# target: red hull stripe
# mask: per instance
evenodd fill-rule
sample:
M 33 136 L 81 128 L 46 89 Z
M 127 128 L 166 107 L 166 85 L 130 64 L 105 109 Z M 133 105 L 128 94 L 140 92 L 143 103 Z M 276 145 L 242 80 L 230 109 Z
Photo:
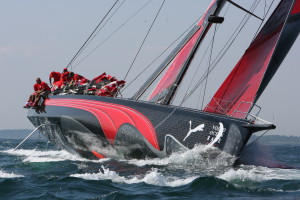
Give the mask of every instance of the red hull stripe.
M 49 99 L 46 101 L 46 105 L 68 107 L 75 108 L 87 111 L 94 115 L 98 120 L 101 126 L 106 137 L 111 144 L 114 144 L 116 134 L 119 129 L 122 125 L 126 123 L 131 125 L 135 127 L 149 142 L 152 146 L 159 150 L 159 146 L 157 141 L 155 129 L 149 119 L 141 113 L 129 107 L 124 106 L 116 104 L 109 103 L 92 100 L 80 99 Z

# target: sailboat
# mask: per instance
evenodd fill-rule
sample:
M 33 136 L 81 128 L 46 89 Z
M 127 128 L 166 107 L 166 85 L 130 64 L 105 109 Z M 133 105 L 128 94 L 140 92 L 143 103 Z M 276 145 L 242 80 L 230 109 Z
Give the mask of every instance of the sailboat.
M 275 125 L 259 118 L 251 113 L 261 95 L 274 75 L 295 41 L 300 31 L 300 0 L 282 0 L 257 34 L 244 54 L 212 98 L 203 110 L 195 109 L 172 105 L 173 101 L 195 55 L 205 37 L 213 25 L 222 23 L 224 18 L 219 15 L 225 4 L 229 3 L 253 16 L 258 17 L 230 0 L 213 0 L 199 21 L 146 81 L 131 98 L 94 96 L 90 95 L 51 95 L 45 101 L 45 113 L 34 109 L 29 109 L 28 118 L 35 127 L 52 143 L 68 151 L 89 159 L 98 159 L 110 157 L 140 158 L 151 157 L 165 157 L 175 152 L 194 148 L 197 145 L 204 145 L 208 147 L 213 147 L 232 155 L 238 156 L 245 146 L 253 133 L 264 130 L 275 129 Z M 154 88 L 145 100 L 140 99 L 154 84 Z

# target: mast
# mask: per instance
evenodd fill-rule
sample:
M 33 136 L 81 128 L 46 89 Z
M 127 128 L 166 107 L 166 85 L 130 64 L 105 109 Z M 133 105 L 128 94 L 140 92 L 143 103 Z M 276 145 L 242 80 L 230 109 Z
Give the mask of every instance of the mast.
M 201 18 L 199 22 L 187 35 L 171 53 L 167 58 L 159 67 L 149 78 L 139 90 L 132 98 L 138 100 L 143 94 L 150 86 L 161 73 L 169 66 L 168 70 L 165 73 L 153 91 L 147 101 L 153 101 L 155 102 L 160 101 L 161 104 L 170 104 L 177 90 L 178 86 L 181 82 L 195 55 L 202 41 L 211 27 L 212 23 L 219 23 L 223 21 L 223 18 L 218 17 L 218 15 L 225 4 L 226 0 L 213 0 L 205 13 Z
M 170 104 L 173 99 L 175 95 L 178 90 L 176 90 L 180 87 L 178 87 L 182 81 L 193 59 L 198 50 L 201 43 L 204 38 L 209 30 L 212 24 L 213 23 L 208 23 L 206 28 L 203 31 L 197 42 L 189 56 L 185 62 L 177 78 L 174 82 L 172 86 L 170 88 L 168 93 L 163 99 L 161 102 L 161 104 L 166 104 L 166 105 Z M 155 101 L 160 100 L 154 98 L 153 100 Z

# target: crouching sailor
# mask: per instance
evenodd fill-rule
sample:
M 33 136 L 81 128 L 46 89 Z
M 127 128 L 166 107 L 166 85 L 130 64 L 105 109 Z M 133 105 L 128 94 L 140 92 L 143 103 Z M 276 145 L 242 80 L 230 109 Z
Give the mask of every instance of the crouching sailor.
M 31 95 L 30 96 L 28 101 L 24 107 L 25 108 L 29 108 L 31 107 L 38 108 L 38 105 L 41 98 L 46 99 L 51 92 L 51 90 L 47 83 L 43 82 L 42 82 L 40 78 L 36 78 L 36 83 L 33 87 L 35 92 Z
M 115 80 L 117 81 L 110 82 L 110 83 L 105 85 L 99 90 L 95 93 L 95 95 L 100 96 L 115 97 L 117 95 L 121 88 L 123 88 L 126 82 L 123 80 L 119 81 Z
M 63 84 L 61 81 L 61 73 L 59 72 L 52 71 L 49 76 L 49 80 L 52 94 L 54 94 L 54 95 L 59 93 L 61 88 Z M 53 85 L 52 82 L 52 77 L 53 79 Z

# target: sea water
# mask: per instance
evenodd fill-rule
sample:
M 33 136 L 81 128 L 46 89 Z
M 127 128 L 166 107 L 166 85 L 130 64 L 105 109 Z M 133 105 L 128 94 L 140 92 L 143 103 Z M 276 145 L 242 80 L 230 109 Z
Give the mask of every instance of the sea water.
M 300 150 L 300 146 L 294 145 L 278 145 L 266 146 L 255 144 L 255 151 L 249 148 L 242 159 L 249 163 L 236 165 L 236 158 L 213 148 L 208 149 L 202 146 L 198 146 L 191 150 L 173 154 L 168 158 L 160 159 L 156 158 L 139 160 L 134 159 L 124 160 L 105 159 L 97 160 L 90 160 L 84 159 L 60 149 L 56 148 L 45 140 L 28 140 L 17 150 L 13 150 L 21 140 L 2 140 L 0 142 L 0 199 L 134 199 L 300 199 L 300 160 L 298 154 Z

